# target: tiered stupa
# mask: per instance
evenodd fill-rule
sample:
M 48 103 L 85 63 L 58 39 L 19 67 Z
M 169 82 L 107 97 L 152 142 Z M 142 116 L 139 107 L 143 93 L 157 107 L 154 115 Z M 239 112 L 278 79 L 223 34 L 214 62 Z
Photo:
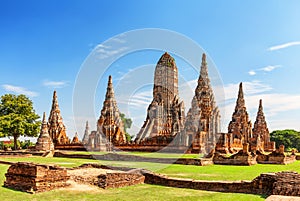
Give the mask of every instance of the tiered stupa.
M 234 145 L 233 146 L 242 148 L 242 144 L 244 143 L 248 143 L 250 138 L 252 138 L 252 124 L 250 120 L 249 119 L 248 113 L 246 109 L 242 84 L 241 82 L 239 86 L 238 98 L 236 102 L 235 110 L 232 116 L 232 120 L 230 122 L 228 127 L 228 131 L 232 136 L 233 141 L 232 141 Z
M 178 88 L 178 70 L 174 59 L 167 52 L 162 55 L 157 64 L 155 70 L 154 76 L 153 99 L 147 110 L 147 116 L 145 121 L 135 140 L 137 144 L 138 143 L 161 144 L 167 144 L 172 141 L 177 134 L 181 132 L 184 128 L 185 116 L 184 107 L 184 103 L 179 99 Z
M 56 91 L 54 91 L 53 95 L 52 106 L 49 117 L 48 122 L 48 126 L 49 134 L 52 139 L 54 144 L 57 145 L 62 145 L 67 144 L 69 143 L 69 139 L 66 134 L 66 129 L 64 124 L 63 121 L 59 107 L 58 102 Z
M 122 144 L 126 143 L 126 138 L 124 130 L 124 126 L 120 116 L 120 114 L 114 95 L 114 93 L 112 81 L 112 77 L 110 75 L 109 77 L 108 84 L 105 99 L 103 104 L 103 108 L 102 108 L 100 117 L 97 123 L 97 135 L 100 135 L 98 140 L 96 141 L 102 142 L 102 136 L 105 137 L 106 141 L 107 150 L 109 151 L 112 150 L 112 145 L 115 145 Z
M 72 140 L 71 144 L 79 144 L 80 143 L 77 131 L 75 134 L 75 135 Z
M 82 141 L 83 144 L 86 145 L 87 145 L 89 141 L 89 137 L 90 133 L 89 134 L 90 131 L 88 121 L 86 121 L 86 125 L 83 138 Z
M 254 127 L 252 130 L 252 125 L 246 110 L 244 96 L 243 92 L 242 83 L 240 83 L 239 88 L 238 98 L 236 102 L 235 110 L 232 116 L 232 120 L 230 122 L 228 128 L 228 133 L 222 133 L 219 139 L 217 144 L 216 151 L 225 153 L 229 153 L 229 152 L 233 153 L 240 150 L 247 145 L 249 149 L 248 151 L 259 151 L 262 153 L 265 151 L 275 151 L 275 142 L 270 141 L 270 136 L 266 121 L 264 116 L 262 104 L 262 100 L 259 101 L 259 106 L 255 123 L 254 122 Z
M 256 120 L 254 124 L 254 127 L 252 131 L 254 139 L 255 138 L 259 138 L 263 145 L 265 151 L 273 151 L 275 148 L 275 143 L 270 141 L 270 135 L 269 130 L 267 126 L 267 122 L 266 122 L 263 110 L 262 101 L 260 98 L 259 105 Z
M 192 152 L 210 152 L 214 148 L 216 141 L 216 134 L 220 132 L 220 113 L 218 108 L 216 104 L 213 92 L 208 74 L 208 66 L 206 60 L 206 55 L 203 53 L 200 74 L 198 80 L 198 84 L 195 90 L 195 94 L 192 100 L 191 108 L 189 109 L 186 120 L 185 125 L 186 145 L 191 146 Z
M 53 151 L 54 149 L 54 145 L 50 136 L 48 132 L 48 127 L 46 119 L 46 115 L 44 111 L 43 116 L 43 118 L 41 127 L 40 134 L 37 140 L 37 142 L 35 146 L 35 149 L 39 151 Z

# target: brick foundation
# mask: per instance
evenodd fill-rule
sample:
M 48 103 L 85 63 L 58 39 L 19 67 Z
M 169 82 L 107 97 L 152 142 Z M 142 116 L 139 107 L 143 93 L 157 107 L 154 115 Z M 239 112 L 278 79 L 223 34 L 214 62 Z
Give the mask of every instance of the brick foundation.
M 5 175 L 7 180 L 4 182 L 4 186 L 10 188 L 30 193 L 41 192 L 47 191 L 62 187 L 69 186 L 66 182 L 69 178 L 67 174 L 67 170 L 58 166 L 44 165 L 29 163 L 20 162 L 14 164 L 9 167 L 8 171 Z

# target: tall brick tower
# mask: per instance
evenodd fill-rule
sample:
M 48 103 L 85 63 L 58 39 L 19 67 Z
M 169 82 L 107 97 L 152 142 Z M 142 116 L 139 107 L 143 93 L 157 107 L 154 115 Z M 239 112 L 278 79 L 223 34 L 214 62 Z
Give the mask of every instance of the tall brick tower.
M 250 138 L 252 138 L 252 124 L 250 120 L 249 119 L 248 113 L 245 104 L 244 95 L 243 90 L 242 83 L 240 83 L 239 88 L 238 97 L 236 103 L 235 109 L 228 127 L 228 133 L 232 134 L 233 142 L 234 143 L 238 143 L 242 144 L 244 143 L 248 143 Z
M 206 56 L 207 55 L 203 54 L 199 78 L 198 79 L 198 84 L 195 90 L 195 94 L 192 100 L 191 107 L 188 112 L 185 124 L 185 129 L 186 145 L 190 146 L 194 152 L 208 152 L 213 149 L 216 142 L 216 135 L 220 130 L 220 113 L 218 108 L 216 104 L 213 92 L 208 74 L 208 66 L 206 60 Z
M 147 110 L 147 116 L 145 121 L 143 125 L 136 138 L 136 142 L 139 143 L 146 140 L 149 142 L 155 142 L 159 144 L 161 143 L 161 139 L 165 139 L 166 142 L 170 142 L 177 134 L 183 130 L 184 126 L 185 117 L 184 110 L 184 103 L 179 100 L 178 89 L 178 70 L 174 58 L 170 56 L 166 51 L 161 57 L 158 62 L 156 66 L 154 76 L 153 99 Z
M 252 131 L 253 133 L 253 137 L 256 138 L 260 138 L 261 142 L 265 143 L 264 144 L 264 149 L 266 150 L 272 149 L 272 145 L 270 145 L 270 135 L 265 118 L 263 110 L 262 101 L 260 98 L 258 110 L 255 123 L 254 122 L 254 127 Z
M 63 121 L 58 103 L 57 95 L 56 91 L 54 91 L 53 96 L 52 105 L 48 121 L 48 126 L 49 134 L 52 139 L 54 144 L 56 145 L 59 144 L 67 144 L 69 143 L 69 139 L 66 134 L 66 129 L 64 124 Z
M 106 138 L 107 151 L 111 151 L 112 147 L 112 145 L 123 144 L 121 143 L 126 143 L 126 137 L 125 135 L 123 122 L 122 122 L 119 110 L 115 99 L 112 81 L 112 77 L 110 75 L 109 77 L 106 94 L 100 116 L 97 123 L 97 134 L 100 134 L 100 139 L 102 136 Z M 100 140 L 96 140 L 100 142 L 102 141 Z

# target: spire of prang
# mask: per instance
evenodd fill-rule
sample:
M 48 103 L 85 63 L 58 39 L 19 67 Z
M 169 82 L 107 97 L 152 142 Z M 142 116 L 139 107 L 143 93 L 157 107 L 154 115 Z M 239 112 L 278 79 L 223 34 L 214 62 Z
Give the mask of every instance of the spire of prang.
M 102 109 L 100 115 L 97 125 L 97 131 L 101 134 L 105 136 L 106 136 L 107 140 L 112 140 L 109 142 L 113 143 L 117 143 L 121 144 L 126 142 L 126 138 L 124 130 L 124 126 L 120 116 L 120 114 L 119 110 L 117 106 L 116 100 L 114 96 L 114 93 L 112 81 L 112 76 L 109 76 L 106 94 Z M 107 129 L 106 130 L 107 126 L 114 129 Z
M 262 99 L 259 100 L 259 105 L 257 114 L 256 121 L 263 120 L 265 119 L 263 109 L 262 103 Z
M 83 138 L 82 139 L 82 143 L 85 145 L 87 145 L 89 141 L 89 133 L 90 135 L 89 130 L 89 125 L 87 120 L 86 123 L 86 124 Z
M 86 130 L 89 130 L 89 125 L 87 120 L 86 123 Z
M 52 110 L 55 111 L 60 111 L 58 103 L 57 94 L 55 90 L 53 93 L 52 106 Z
M 36 150 L 41 151 L 50 151 L 54 150 L 54 146 L 51 138 L 48 131 L 48 127 L 46 119 L 46 114 L 44 111 L 43 116 L 43 118 L 41 127 L 40 134 L 37 140 L 37 142 L 35 148 Z
M 48 127 L 46 119 L 46 114 L 44 111 L 43 116 L 43 118 L 41 128 L 40 134 L 45 134 L 49 135 L 48 131 Z
M 51 111 L 48 119 L 48 126 L 49 134 L 52 139 L 54 144 L 64 144 L 68 143 L 69 140 L 66 134 L 66 129 L 64 124 L 63 123 L 63 118 L 62 118 L 58 102 L 57 94 L 55 90 L 53 94 L 53 95 Z
M 238 97 L 236 103 L 235 111 L 236 109 L 236 111 L 243 107 L 245 107 L 245 104 L 244 95 L 242 81 L 239 85 Z
M 199 79 L 202 78 L 204 80 L 208 80 L 209 82 L 208 73 L 208 68 L 206 60 L 206 55 L 204 52 L 202 55 L 202 60 L 200 72 L 200 76 Z
M 106 100 L 110 99 L 114 99 L 114 91 L 112 81 L 112 77 L 110 74 L 109 76 L 107 88 L 106 95 Z
M 253 134 L 256 136 L 260 136 L 265 143 L 269 142 L 270 140 L 270 136 L 269 131 L 267 126 L 267 122 L 266 122 L 263 110 L 262 101 L 260 98 L 258 110 L 255 123 L 254 122 Z
M 249 143 L 249 139 L 251 138 L 252 134 L 252 124 L 249 118 L 247 110 L 245 104 L 243 89 L 242 82 L 239 85 L 239 89 L 237 101 L 236 102 L 235 111 L 233 112 L 232 119 L 229 124 L 228 129 L 228 133 L 232 133 L 234 137 L 244 141 L 241 143 Z

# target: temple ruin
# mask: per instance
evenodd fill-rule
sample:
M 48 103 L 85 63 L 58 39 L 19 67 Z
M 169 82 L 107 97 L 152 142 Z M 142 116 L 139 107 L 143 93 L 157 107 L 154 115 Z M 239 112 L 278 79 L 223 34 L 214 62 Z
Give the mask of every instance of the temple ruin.
M 57 95 L 56 91 L 54 91 L 53 96 L 52 105 L 48 121 L 48 130 L 49 134 L 52 139 L 53 143 L 56 145 L 61 145 L 68 144 L 71 142 L 66 134 L 66 128 L 63 122 L 63 118 L 62 118 L 58 102 Z
M 88 150 L 109 151 L 113 151 L 115 146 L 120 145 L 126 143 L 126 138 L 124 130 L 124 127 L 117 104 L 115 99 L 112 81 L 112 77 L 109 76 L 106 94 L 102 109 L 99 118 L 97 122 L 97 131 L 93 131 L 89 134 L 89 130 L 88 121 L 86 124 L 85 134 L 84 135 L 83 142 L 85 146 Z
M 46 119 L 46 115 L 44 111 L 43 116 L 43 118 L 41 128 L 39 137 L 38 137 L 36 145 L 35 144 L 35 149 L 39 151 L 54 151 L 54 145 L 48 131 L 48 127 Z
M 275 142 L 270 142 L 270 136 L 264 116 L 262 104 L 262 100 L 259 101 L 259 106 L 255 123 L 252 130 L 252 124 L 249 118 L 247 110 L 245 104 L 243 88 L 242 83 L 240 83 L 239 88 L 238 97 L 236 103 L 235 109 L 232 116 L 232 119 L 229 124 L 228 129 L 228 133 L 221 133 L 216 148 L 217 151 L 223 153 L 234 153 L 243 149 L 244 144 L 249 144 L 249 151 L 258 151 L 262 152 L 267 151 L 275 151 Z
M 127 142 L 123 124 L 115 97 L 111 75 L 109 76 L 105 98 L 95 132 L 91 131 L 87 121 L 81 144 L 77 134 L 76 134 L 71 143 L 66 134 L 66 129 L 59 109 L 56 91 L 54 91 L 51 111 L 48 122 L 48 132 L 56 148 L 63 149 L 71 149 L 82 150 L 87 149 L 93 151 L 111 151 L 119 149 L 127 151 L 158 151 L 168 147 L 164 151 L 174 152 L 205 153 L 207 154 L 214 150 L 219 153 L 234 154 L 246 147 L 252 152 L 260 151 L 262 153 L 275 151 L 275 143 L 270 141 L 270 136 L 263 110 L 262 100 L 259 101 L 259 105 L 256 120 L 253 128 L 246 108 L 242 83 L 240 83 L 235 109 L 232 115 L 232 119 L 229 123 L 227 133 L 220 133 L 220 112 L 216 103 L 208 72 L 208 66 L 205 53 L 203 54 L 197 86 L 191 103 L 191 107 L 186 115 L 183 101 L 180 101 L 178 89 L 178 70 L 174 58 L 165 52 L 159 60 L 156 66 L 154 74 L 153 99 L 147 110 L 146 119 L 134 141 Z
M 146 119 L 135 140 L 138 144 L 142 143 L 149 144 L 163 144 L 167 145 L 174 139 L 177 134 L 183 131 L 184 127 L 185 118 L 184 105 L 183 101 L 180 101 L 178 90 L 178 70 L 174 59 L 167 52 L 162 55 L 157 64 L 155 69 L 154 76 L 153 99 L 147 110 L 147 114 Z
M 275 149 L 275 142 L 270 141 L 270 135 L 269 130 L 267 126 L 267 122 L 266 122 L 263 110 L 262 101 L 262 99 L 260 99 L 259 104 L 256 120 L 254 124 L 253 130 L 252 131 L 254 140 L 255 139 L 259 139 L 259 140 L 261 143 L 261 145 L 264 149 L 264 151 L 274 151 Z
M 195 94 L 192 100 L 191 107 L 187 114 L 185 125 L 185 146 L 191 146 L 191 151 L 194 152 L 209 153 L 215 146 L 216 140 L 216 136 L 220 131 L 220 113 L 218 108 L 216 104 L 212 88 L 210 84 L 210 80 L 208 74 L 208 68 L 206 60 L 206 55 L 203 53 L 200 74 L 198 80 L 198 84 L 195 90 Z

